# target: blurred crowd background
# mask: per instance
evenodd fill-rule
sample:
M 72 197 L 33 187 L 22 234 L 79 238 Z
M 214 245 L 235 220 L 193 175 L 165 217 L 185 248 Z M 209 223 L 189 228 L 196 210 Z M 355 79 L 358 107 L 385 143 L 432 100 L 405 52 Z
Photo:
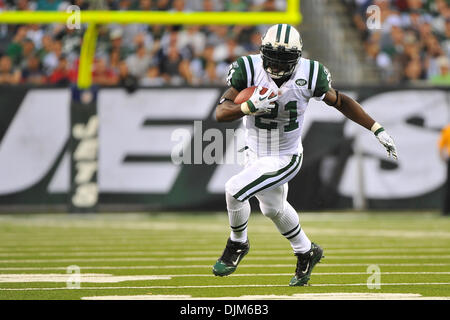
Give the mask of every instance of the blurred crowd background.
M 348 0 L 348 4 L 353 13 L 353 22 L 360 32 L 366 50 L 368 63 L 374 63 L 381 69 L 383 80 L 392 83 L 423 81 L 438 85 L 450 85 L 449 61 L 450 57 L 450 0 Z M 369 29 L 366 22 L 368 17 L 367 10 L 370 5 L 377 5 L 380 9 L 381 29 Z
M 268 26 L 169 26 L 132 24 L 100 26 L 93 76 L 94 83 L 105 86 L 126 85 L 183 85 L 224 84 L 229 64 L 240 56 L 258 52 L 261 35 Z M 360 32 L 361 40 L 366 50 L 368 63 L 373 63 L 381 70 L 383 80 L 392 83 L 423 81 L 441 85 L 450 85 L 449 61 L 450 55 L 450 0 L 345 0 L 354 25 Z M 41 84 L 66 85 L 76 81 L 81 42 L 85 28 L 70 30 L 63 24 L 37 25 L 0 25 L 0 84 Z M 285 11 L 285 0 L 104 0 L 102 9 L 117 10 L 208 11 Z M 70 5 L 78 5 L 82 10 L 88 8 L 90 2 L 86 0 L 65 1 L 61 0 L 0 0 L 0 10 L 65 10 Z M 367 27 L 367 8 L 374 4 L 380 8 L 381 18 L 381 29 L 371 29 Z

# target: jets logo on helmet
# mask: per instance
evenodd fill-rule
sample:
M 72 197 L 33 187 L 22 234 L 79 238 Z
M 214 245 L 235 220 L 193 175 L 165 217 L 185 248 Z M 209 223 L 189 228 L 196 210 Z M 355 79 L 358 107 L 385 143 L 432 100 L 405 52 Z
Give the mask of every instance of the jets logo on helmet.
M 294 71 L 302 55 L 302 40 L 300 34 L 293 26 L 286 24 L 279 24 L 270 27 L 262 38 L 261 53 L 264 68 L 273 79 L 280 79 L 290 76 Z

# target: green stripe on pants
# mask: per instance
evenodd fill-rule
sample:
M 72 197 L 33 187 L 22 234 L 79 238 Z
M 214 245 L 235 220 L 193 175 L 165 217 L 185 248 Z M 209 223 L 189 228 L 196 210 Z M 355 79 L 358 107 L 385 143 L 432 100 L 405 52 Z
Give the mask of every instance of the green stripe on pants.
M 301 163 L 301 158 L 300 156 L 299 160 L 292 170 L 290 170 L 280 178 L 268 184 L 263 186 L 245 197 L 242 201 L 244 201 L 248 199 L 257 193 L 262 191 L 278 183 L 286 178 L 298 169 Z
M 266 180 L 281 175 L 292 167 L 296 161 L 298 157 L 297 155 L 294 155 L 288 165 L 272 173 L 268 173 L 264 174 L 252 182 L 247 185 L 234 195 L 232 196 L 236 199 L 239 200 L 239 198 L 249 190 L 262 183 Z

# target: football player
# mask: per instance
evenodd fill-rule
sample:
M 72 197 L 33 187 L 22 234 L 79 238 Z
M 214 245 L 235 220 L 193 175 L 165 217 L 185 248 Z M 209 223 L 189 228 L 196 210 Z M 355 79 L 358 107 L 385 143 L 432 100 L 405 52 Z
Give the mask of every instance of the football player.
M 225 186 L 227 207 L 231 232 L 224 251 L 213 267 L 213 273 L 217 276 L 226 276 L 234 272 L 242 259 L 248 252 L 250 247 L 247 235 L 247 227 L 250 211 L 249 198 L 255 196 L 259 202 L 262 213 L 273 221 L 278 230 L 290 243 L 297 258 L 296 272 L 288 285 L 292 286 L 302 286 L 308 283 L 313 269 L 323 256 L 323 249 L 317 244 L 311 242 L 301 227 L 297 212 L 287 201 L 288 183 L 300 170 L 303 158 L 303 150 L 301 140 L 301 132 L 306 109 L 311 98 L 321 100 L 340 111 L 348 118 L 371 131 L 386 150 L 389 156 L 397 159 L 395 143 L 382 126 L 369 116 L 355 100 L 331 87 L 331 75 L 327 68 L 319 62 L 302 57 L 302 40 L 300 34 L 292 25 L 278 24 L 269 28 L 263 37 L 259 54 L 240 57 L 230 67 L 227 81 L 229 88 L 223 95 L 216 109 L 216 119 L 220 122 L 234 121 L 243 118 L 246 135 L 246 164 L 242 171 L 229 179 Z M 248 100 L 240 104 L 233 103 L 239 92 L 251 86 L 258 86 Z

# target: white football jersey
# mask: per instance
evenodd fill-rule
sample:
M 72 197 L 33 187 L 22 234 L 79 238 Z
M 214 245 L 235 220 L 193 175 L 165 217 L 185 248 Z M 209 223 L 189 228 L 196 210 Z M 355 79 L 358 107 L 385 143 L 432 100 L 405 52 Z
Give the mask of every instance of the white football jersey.
M 301 58 L 294 72 L 288 81 L 279 88 L 264 69 L 260 54 L 241 57 L 230 66 L 227 81 L 228 85 L 239 91 L 252 86 L 262 86 L 278 92 L 278 99 L 272 113 L 258 116 L 248 115 L 243 118 L 246 134 L 246 145 L 260 156 L 275 155 L 288 155 L 301 154 L 303 150 L 301 139 L 301 132 L 305 113 L 309 100 L 313 97 L 322 100 L 331 85 L 331 76 L 329 72 L 323 65 L 316 61 Z

